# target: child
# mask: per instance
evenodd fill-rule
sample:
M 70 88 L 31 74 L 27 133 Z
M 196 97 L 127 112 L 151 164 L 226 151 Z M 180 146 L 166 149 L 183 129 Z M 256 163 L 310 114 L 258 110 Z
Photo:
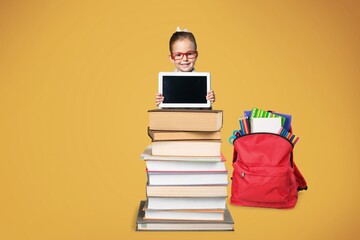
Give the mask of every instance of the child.
M 175 33 L 171 37 L 169 43 L 170 54 L 169 57 L 170 61 L 174 64 L 176 72 L 191 72 L 195 71 L 194 67 L 198 56 L 197 47 L 196 41 L 194 35 L 186 29 L 182 30 L 178 27 Z M 210 90 L 207 94 L 206 99 L 213 103 L 215 102 L 215 94 L 213 90 Z M 156 106 L 163 102 L 164 98 L 160 93 L 156 93 Z

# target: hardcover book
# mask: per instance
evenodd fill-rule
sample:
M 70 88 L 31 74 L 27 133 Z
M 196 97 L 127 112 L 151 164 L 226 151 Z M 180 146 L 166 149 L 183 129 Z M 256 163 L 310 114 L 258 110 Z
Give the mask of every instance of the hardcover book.
M 227 185 L 209 185 L 181 186 L 167 185 L 163 186 L 153 185 L 147 185 L 146 190 L 146 195 L 149 197 L 227 197 Z
M 148 172 L 148 185 L 173 185 L 177 186 L 186 185 L 224 185 L 228 184 L 228 171 L 220 172 Z
M 200 172 L 204 172 L 215 171 L 222 172 L 227 171 L 225 164 L 225 162 L 208 162 L 202 161 L 204 162 L 194 161 L 157 161 L 147 160 L 149 161 L 145 161 L 146 165 L 148 171 L 157 172 L 155 171 L 164 172 L 177 172 L 181 171 L 192 172 L 196 171 Z
M 152 155 L 152 145 L 150 145 L 145 148 L 144 152 L 140 155 L 140 159 L 147 161 L 147 160 L 160 161 L 193 161 L 216 162 L 225 161 L 225 158 L 222 153 L 218 156 L 158 156 Z
M 217 140 L 199 140 L 197 141 L 160 141 L 152 142 L 152 155 L 163 156 L 221 156 L 221 141 Z
M 221 138 L 221 132 L 219 131 L 208 132 L 202 131 L 176 131 L 152 130 L 148 127 L 148 134 L 152 141 L 158 141 L 179 140 L 220 140 Z
M 136 224 L 136 230 L 139 231 L 234 231 L 234 222 L 230 213 L 227 207 L 224 210 L 224 221 L 206 221 L 184 220 L 164 220 L 156 219 L 158 220 L 148 219 L 144 219 L 145 212 L 144 209 L 146 201 L 141 201 L 140 204 Z
M 223 118 L 223 114 L 222 110 L 201 110 L 179 109 L 157 109 L 155 110 L 149 110 L 149 128 L 152 130 L 162 130 L 185 131 L 218 131 L 222 128 Z

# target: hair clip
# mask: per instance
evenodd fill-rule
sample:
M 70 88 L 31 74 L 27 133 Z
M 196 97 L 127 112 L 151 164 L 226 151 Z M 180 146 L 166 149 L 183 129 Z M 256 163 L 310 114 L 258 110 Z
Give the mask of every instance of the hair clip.
M 176 32 L 188 32 L 188 29 L 185 29 L 181 30 L 179 26 L 178 26 L 176 30 Z

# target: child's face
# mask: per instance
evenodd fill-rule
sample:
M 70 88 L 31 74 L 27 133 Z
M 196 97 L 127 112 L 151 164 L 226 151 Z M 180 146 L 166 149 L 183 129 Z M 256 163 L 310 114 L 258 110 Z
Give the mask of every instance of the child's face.
M 191 59 L 185 54 L 184 54 L 182 59 L 177 60 L 173 59 L 170 55 L 170 60 L 175 66 L 178 71 L 185 72 L 191 72 L 194 68 L 197 57 Z M 186 53 L 190 51 L 195 51 L 195 46 L 193 42 L 191 40 L 187 39 L 180 39 L 182 40 L 178 40 L 173 44 L 172 49 L 172 54 L 181 53 Z

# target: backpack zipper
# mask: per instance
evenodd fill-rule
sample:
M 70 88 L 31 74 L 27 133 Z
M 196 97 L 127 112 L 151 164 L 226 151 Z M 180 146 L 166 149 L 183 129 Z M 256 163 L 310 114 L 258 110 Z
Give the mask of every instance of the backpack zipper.
M 294 148 L 294 144 L 287 138 L 275 133 L 263 132 L 259 132 L 255 133 L 251 133 L 237 137 L 233 142 L 234 145 L 234 143 L 237 139 L 245 137 L 250 135 L 265 134 L 273 135 L 277 136 L 286 140 L 291 144 L 292 148 Z

